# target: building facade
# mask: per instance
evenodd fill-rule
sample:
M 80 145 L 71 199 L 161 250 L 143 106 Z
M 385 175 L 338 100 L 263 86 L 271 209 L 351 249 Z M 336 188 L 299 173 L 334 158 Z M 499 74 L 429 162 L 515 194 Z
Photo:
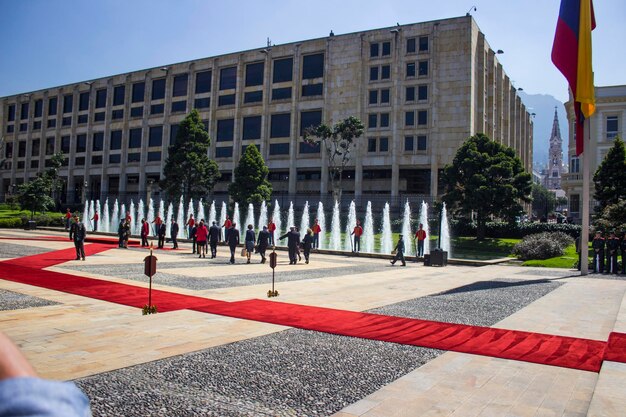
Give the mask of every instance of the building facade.
M 563 143 L 560 132 L 557 110 L 555 108 L 555 112 L 551 136 L 549 140 L 549 153 L 548 166 L 544 180 L 544 186 L 549 190 L 561 190 L 561 185 L 563 169 L 563 154 L 562 147 Z
M 114 196 L 127 200 L 157 193 L 170 142 L 174 141 L 179 123 L 193 107 L 199 111 L 211 137 L 209 156 L 217 162 L 223 175 L 213 193 L 225 194 L 235 167 L 246 146 L 257 145 L 269 168 L 275 194 L 329 195 L 328 163 L 319 149 L 301 142 L 304 128 L 321 123 L 333 124 L 349 116 L 357 116 L 367 127 L 353 152 L 352 163 L 344 172 L 344 194 L 355 198 L 382 195 L 392 199 L 412 195 L 436 197 L 441 194 L 440 173 L 446 164 L 451 163 L 458 148 L 470 136 L 480 132 L 514 149 L 529 173 L 532 168 L 532 119 L 472 16 L 455 18 L 385 28 L 268 47 L 179 63 L 0 98 L 0 124 L 5 140 L 0 186 L 0 199 L 44 168 L 53 152 L 63 152 L 67 158 L 61 173 L 67 186 L 63 194 L 69 203 Z
M 583 156 L 590 155 L 590 202 L 591 206 L 590 213 L 592 213 L 595 203 L 593 199 L 594 191 L 593 175 L 613 144 L 614 139 L 619 136 L 622 140 L 625 136 L 626 116 L 626 85 L 618 86 L 595 87 L 596 110 L 590 119 L 590 140 L 585 145 Z M 576 138 L 575 119 L 572 96 L 566 104 L 566 108 L 570 127 L 568 146 L 569 172 L 563 177 L 562 186 L 569 200 L 569 214 L 575 221 L 580 223 L 582 210 L 582 160 L 576 156 Z

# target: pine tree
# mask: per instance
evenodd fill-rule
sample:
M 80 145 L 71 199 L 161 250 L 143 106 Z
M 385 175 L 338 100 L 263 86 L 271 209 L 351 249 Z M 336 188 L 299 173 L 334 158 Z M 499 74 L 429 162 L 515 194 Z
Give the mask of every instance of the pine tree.
M 618 137 L 616 137 L 613 145 L 596 171 L 593 178 L 595 189 L 594 197 L 599 204 L 596 208 L 597 212 L 601 213 L 606 206 L 616 204 L 621 200 L 626 199 L 626 150 L 623 141 Z
M 272 193 L 272 188 L 271 184 L 267 179 L 269 169 L 266 165 L 256 145 L 248 145 L 235 170 L 235 179 L 229 186 L 229 196 L 234 202 L 243 203 L 250 203 L 257 204 L 263 201 L 269 201 Z

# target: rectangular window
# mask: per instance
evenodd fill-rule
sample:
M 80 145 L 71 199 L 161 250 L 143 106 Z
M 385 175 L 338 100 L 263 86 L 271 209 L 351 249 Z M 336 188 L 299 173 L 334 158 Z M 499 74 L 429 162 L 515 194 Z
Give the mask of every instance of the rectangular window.
M 414 149 L 414 137 L 412 136 L 405 136 L 404 145 L 404 151 L 413 151 Z
M 56 97 L 51 97 L 53 98 L 49 98 L 48 110 L 48 114 L 49 116 L 53 116 L 57 114 L 57 108 L 58 98 Z
M 169 144 L 170 146 L 175 144 L 176 143 L 176 139 L 179 128 L 179 125 L 177 124 L 173 124 L 171 125 L 170 126 L 170 139 Z
M 233 141 L 234 137 L 234 119 L 223 119 L 217 121 L 217 136 L 216 141 Z
M 307 96 L 319 96 L 323 95 L 323 84 L 321 83 L 316 83 L 318 84 L 314 84 L 304 85 L 302 87 L 302 96 L 306 97 Z
M 244 93 L 244 103 L 250 103 L 261 102 L 263 98 L 263 92 L 264 91 L 260 90 L 259 91 L 247 92 Z
M 34 117 L 37 118 L 42 116 L 43 110 L 43 100 L 39 99 L 35 101 L 34 112 Z
M 320 144 L 319 142 L 315 143 L 301 142 L 299 142 L 299 153 L 302 154 L 319 154 L 321 149 Z
M 216 158 L 232 158 L 233 148 L 232 146 L 229 146 L 225 147 L 216 147 Z
M 35 169 L 39 167 L 39 160 L 31 160 L 30 167 L 31 169 Z
M 289 153 L 289 143 L 271 143 L 270 145 L 269 154 L 272 155 L 288 155 Z
M 69 94 L 71 95 L 65 95 L 63 98 L 63 113 L 71 113 L 73 108 L 73 95 Z
M 378 102 L 378 90 L 370 90 L 369 93 L 369 104 L 377 104 Z
M 139 153 L 128 153 L 127 160 L 128 163 L 140 162 L 141 158 L 141 154 Z
M 251 116 L 249 117 L 243 117 L 243 125 L 242 140 L 252 140 L 261 138 L 261 128 L 262 116 Z
M 143 107 L 132 107 L 130 111 L 130 117 L 134 118 L 137 117 L 142 117 L 143 115 Z
M 124 110 L 122 109 L 118 109 L 116 110 L 112 110 L 111 115 L 112 120 L 116 120 L 123 119 Z
M 371 58 L 378 57 L 379 55 L 379 44 L 377 43 L 371 43 L 370 46 L 370 56 Z
M 113 106 L 123 105 L 125 100 L 125 85 L 119 85 L 114 87 L 113 96 Z
M 418 86 L 418 100 L 423 101 L 427 100 L 428 98 L 428 86 L 426 85 L 422 85 Z
M 417 117 L 418 121 L 418 125 L 423 126 L 427 125 L 427 122 L 428 114 L 426 110 L 421 110 L 416 113 L 418 113 Z
M 110 150 L 117 150 L 121 149 L 122 139 L 122 131 L 120 130 L 112 130 L 110 134 Z
M 419 51 L 422 52 L 427 52 L 429 49 L 429 41 L 428 36 L 421 36 L 423 37 L 419 37 Z
M 389 127 L 389 113 L 381 113 L 380 116 L 380 126 L 381 128 L 385 127 Z
M 86 148 L 87 136 L 86 134 L 80 134 L 76 136 L 76 153 L 81 153 L 86 152 Z
M 381 80 L 390 79 L 390 66 L 388 65 L 383 65 L 381 68 Z
M 211 69 L 208 71 L 204 71 L 196 73 L 196 77 L 195 94 L 207 93 L 211 91 L 212 73 Z
M 405 92 L 405 101 L 409 102 L 415 100 L 415 87 L 406 87 Z
M 286 113 L 282 114 L 275 114 L 271 115 L 270 138 L 290 137 L 290 129 L 291 117 L 290 113 Z
M 9 133 L 13 133 L 14 131 L 14 127 L 16 126 L 12 125 L 7 125 L 6 132 Z
M 324 53 L 309 55 L 303 57 L 302 79 L 311 79 L 323 77 L 324 69 Z
M 91 165 L 102 165 L 103 158 L 102 155 L 93 155 L 91 158 Z
M 28 123 L 21 123 L 19 126 L 19 131 L 22 132 L 26 132 L 28 127 Z M 71 117 L 69 117 L 69 118 L 71 122 Z
M 11 142 L 7 142 L 5 146 L 5 158 L 9 158 L 8 159 L 13 157 L 13 143 Z
M 149 129 L 149 142 L 148 146 L 151 147 L 160 146 L 162 145 L 163 127 L 164 126 L 151 126 Z
M 368 141 L 368 153 L 371 153 L 376 152 L 377 144 L 377 139 L 375 138 L 369 138 Z
M 35 139 L 32 141 L 31 148 L 31 156 L 35 157 L 40 155 L 40 139 Z
M 18 157 L 21 158 L 25 157 L 26 155 L 26 141 L 20 141 L 18 144 Z
M 277 100 L 290 99 L 292 94 L 292 88 L 290 87 L 286 87 L 284 88 L 274 88 L 272 91 L 272 100 Z
M 408 38 L 406 44 L 406 53 L 408 54 L 417 52 L 416 51 L 416 39 L 414 38 Z
M 72 122 L 72 118 L 71 116 L 67 116 L 62 118 L 62 126 L 71 126 Z M 20 125 L 20 130 L 22 130 L 22 125 Z
M 50 137 L 46 138 L 46 146 L 45 153 L 46 155 L 50 155 L 54 154 L 55 144 L 55 138 L 53 137 Z
M 92 151 L 101 151 L 103 150 L 104 138 L 104 133 L 102 132 L 95 132 L 97 133 L 93 133 L 92 140 L 93 138 L 92 145 Z
M 96 90 L 96 95 L 95 108 L 102 108 L 106 107 L 107 90 L 106 89 Z
M 110 154 L 109 157 L 109 164 L 119 164 L 121 161 L 121 155 L 119 154 Z
M 264 76 L 264 62 L 260 62 L 256 63 L 248 64 L 246 66 L 245 81 L 245 87 L 253 86 L 262 85 Z
M 70 136 L 64 136 L 62 137 L 61 138 L 61 151 L 62 153 L 66 154 L 70 152 Z
M 142 128 L 134 128 L 129 130 L 129 137 L 128 148 L 130 149 L 137 148 L 141 148 L 142 136 Z
M 407 63 L 406 66 L 406 77 L 414 77 L 416 68 L 415 67 L 415 63 L 411 62 L 413 63 Z
M 607 140 L 612 140 L 617 136 L 619 131 L 618 118 L 617 116 L 607 116 L 606 119 L 606 136 Z
M 186 96 L 187 94 L 188 74 L 181 74 L 175 76 L 173 81 L 172 92 L 172 96 L 175 97 Z
M 165 90 L 166 80 L 167 79 L 163 78 L 161 79 L 157 79 L 152 81 L 152 92 L 151 99 L 153 100 L 157 100 L 164 99 L 165 95 Z
M 579 158 L 575 157 L 571 159 L 570 169 L 570 173 L 579 173 L 580 171 L 580 162 Z
M 390 55 L 391 47 L 391 43 L 389 42 L 383 42 L 382 45 L 382 56 L 388 56 Z
M 159 151 L 150 151 L 152 152 L 148 152 L 147 159 L 148 162 L 156 162 L 161 160 L 161 152 Z
M 97 122 L 103 122 L 105 119 L 105 112 L 99 112 L 94 114 L 94 121 Z
M 428 76 L 428 61 L 418 61 L 418 75 L 421 76 Z
M 310 127 L 314 127 L 319 126 L 322 122 L 322 110 L 314 110 L 312 111 L 302 111 L 300 115 L 300 136 L 302 136 L 305 130 Z
M 89 99 L 90 93 L 88 92 L 84 92 L 79 94 L 79 111 L 84 111 L 88 110 L 89 106 Z
M 408 111 L 406 112 L 405 113 L 405 126 L 414 126 L 415 122 L 415 112 L 413 111 Z
M 281 59 L 277 59 L 273 61 L 273 83 L 288 82 L 292 81 L 293 63 L 293 58 L 285 58 Z
M 47 123 L 47 127 L 49 128 L 53 128 L 56 127 L 56 119 L 48 119 Z
M 164 104 L 162 103 L 160 104 L 155 104 L 151 105 L 151 109 L 150 113 L 151 115 L 162 114 L 164 113 Z
M 388 89 L 384 89 L 382 90 L 381 91 L 381 98 L 380 100 L 381 104 L 388 104 L 390 101 L 390 90 Z
M 382 152 L 388 152 L 388 138 L 386 137 L 382 137 L 380 138 L 379 139 L 379 151 Z
M 368 129 L 373 129 L 377 127 L 377 114 L 375 113 L 373 113 L 368 115 Z
M 379 76 L 379 67 L 377 66 L 372 66 L 374 67 L 370 67 L 370 81 L 374 81 L 378 80 Z
M 84 166 L 85 164 L 85 157 L 83 156 L 79 157 L 77 157 L 76 156 L 74 165 L 77 166 Z
M 25 120 L 28 119 L 29 115 L 29 103 L 27 102 L 21 104 L 21 108 L 20 117 L 21 120 Z
M 236 105 L 235 104 L 236 99 L 235 94 L 230 94 L 226 95 L 222 95 L 218 97 L 218 106 Z
M 139 103 L 144 102 L 145 88 L 145 82 L 138 82 L 133 84 L 132 89 L 132 93 L 131 102 L 134 103 Z
M 227 67 L 229 68 L 224 68 L 220 70 L 220 90 L 236 89 L 237 67 Z
M 8 107 L 7 121 L 10 122 L 15 121 L 16 114 L 15 113 L 16 108 L 14 104 L 10 105 Z
M 172 102 L 171 105 L 171 111 L 172 113 L 181 112 L 185 112 L 186 110 L 186 101 L 184 100 L 180 101 Z
M 419 135 L 418 137 L 417 135 L 417 150 L 420 151 L 425 151 L 427 148 L 427 136 L 423 135 Z
M 210 97 L 205 97 L 207 98 L 203 98 L 195 99 L 194 102 L 194 108 L 198 109 L 209 108 L 210 106 Z

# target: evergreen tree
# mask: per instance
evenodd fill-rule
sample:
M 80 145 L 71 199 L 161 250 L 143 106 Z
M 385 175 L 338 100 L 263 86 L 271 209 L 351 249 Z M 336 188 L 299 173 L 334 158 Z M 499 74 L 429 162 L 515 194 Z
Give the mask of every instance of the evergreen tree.
M 266 165 L 256 145 L 248 145 L 240 160 L 238 165 L 235 169 L 235 179 L 229 186 L 229 196 L 234 202 L 243 203 L 251 203 L 255 204 L 270 200 L 272 192 L 272 188 L 271 184 L 267 179 L 269 169 Z
M 199 199 L 210 193 L 221 174 L 215 161 L 210 160 L 208 156 L 208 150 L 210 143 L 210 138 L 200 118 L 199 112 L 195 109 L 180 123 L 176 138 L 175 143 L 168 148 L 168 154 L 163 171 L 164 178 L 160 183 L 161 188 L 165 191 L 171 201 L 177 201 L 182 195 L 186 199 Z
M 52 209 L 56 203 L 50 195 L 53 187 L 52 181 L 46 174 L 39 174 L 36 178 L 26 183 L 19 186 L 18 193 L 18 199 L 22 209 L 31 211 L 31 220 L 37 210 L 41 212 Z
M 468 217 L 474 212 L 477 222 L 477 236 L 479 240 L 485 238 L 486 222 L 492 216 L 503 218 L 511 222 L 524 211 L 521 202 L 531 202 L 530 196 L 532 187 L 531 175 L 524 170 L 521 160 L 516 156 L 514 150 L 491 140 L 483 134 L 477 134 L 466 141 L 457 152 L 452 164 L 445 167 L 443 178 L 446 190 L 443 199 L 451 210 L 464 214 Z
M 593 178 L 595 189 L 594 198 L 598 201 L 597 212 L 601 213 L 605 207 L 618 203 L 620 199 L 626 199 L 626 150 L 623 141 L 618 137 L 616 137 L 613 145 L 596 171 Z

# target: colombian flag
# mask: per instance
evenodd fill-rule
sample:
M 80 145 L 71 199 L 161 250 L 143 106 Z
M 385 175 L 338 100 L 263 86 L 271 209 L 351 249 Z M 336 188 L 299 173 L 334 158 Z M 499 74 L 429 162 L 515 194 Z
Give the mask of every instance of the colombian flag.
M 576 117 L 576 154 L 580 155 L 584 150 L 583 127 L 585 118 L 589 118 L 595 112 L 595 103 L 592 61 L 592 52 L 591 31 L 596 27 L 592 0 L 562 0 L 556 30 L 552 53 L 552 61 L 567 79 L 574 98 L 574 106 Z

